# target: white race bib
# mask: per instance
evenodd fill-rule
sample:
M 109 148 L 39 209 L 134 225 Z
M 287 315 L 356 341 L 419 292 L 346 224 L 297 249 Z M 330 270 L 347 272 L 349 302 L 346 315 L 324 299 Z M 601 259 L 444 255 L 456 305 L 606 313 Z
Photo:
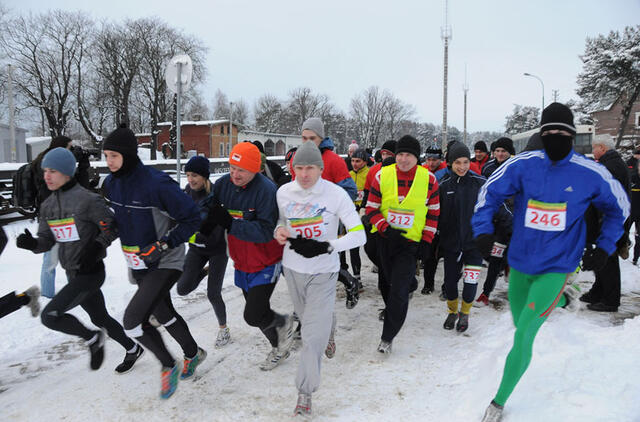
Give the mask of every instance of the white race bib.
M 295 235 L 295 236 L 299 235 L 305 238 L 312 239 L 316 239 L 321 237 L 324 233 L 324 225 L 323 218 L 320 214 L 320 216 L 311 217 L 307 218 L 290 218 L 289 221 L 291 228 Z
M 123 244 L 122 248 L 128 267 L 135 270 L 141 270 L 147 268 L 144 261 L 136 254 L 140 252 L 140 248 L 137 246 L 124 246 Z
M 73 217 L 69 218 L 56 220 L 48 220 L 47 222 L 51 230 L 55 237 L 58 242 L 68 242 L 75 241 L 80 239 L 76 225 Z
M 527 208 L 525 218 L 525 227 L 543 231 L 564 231 L 566 224 L 566 203 L 546 203 L 530 199 L 527 204 Z
M 413 211 L 405 209 L 389 208 L 387 214 L 386 220 L 390 226 L 394 228 L 405 229 L 409 229 L 413 226 L 414 220 L 414 215 Z
M 364 198 L 364 190 L 359 190 L 361 191 L 357 191 L 357 196 L 356 201 L 362 201 Z
M 495 257 L 502 258 L 504 254 L 506 247 L 506 245 L 496 242 L 494 242 L 491 252 L 491 257 Z
M 480 278 L 481 268 L 480 266 L 474 266 L 468 265 L 464 267 L 463 280 L 464 283 L 473 284 L 478 284 L 479 278 Z

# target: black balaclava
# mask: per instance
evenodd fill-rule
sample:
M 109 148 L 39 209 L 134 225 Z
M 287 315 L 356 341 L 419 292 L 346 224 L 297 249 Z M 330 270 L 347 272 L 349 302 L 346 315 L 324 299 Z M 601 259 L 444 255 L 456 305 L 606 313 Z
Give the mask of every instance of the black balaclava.
M 554 102 L 544 109 L 542 114 L 540 132 L 544 149 L 551 161 L 559 161 L 567 157 L 572 149 L 573 143 L 573 139 L 576 133 L 576 129 L 574 125 L 572 112 L 568 107 L 560 103 Z M 555 129 L 565 131 L 571 134 L 570 136 L 557 133 L 542 135 L 546 131 Z
M 119 127 L 109 134 L 103 143 L 103 150 L 110 150 L 118 152 L 123 156 L 123 162 L 121 168 L 111 174 L 115 177 L 121 177 L 131 172 L 137 165 L 140 161 L 137 155 L 137 139 L 132 131 L 125 124 L 121 124 Z

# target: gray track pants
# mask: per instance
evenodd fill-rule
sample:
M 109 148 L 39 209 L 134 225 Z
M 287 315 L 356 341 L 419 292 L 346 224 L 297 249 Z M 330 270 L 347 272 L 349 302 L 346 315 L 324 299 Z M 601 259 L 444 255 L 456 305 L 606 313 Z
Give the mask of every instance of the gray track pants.
M 300 393 L 310 394 L 316 391 L 320 383 L 320 371 L 322 356 L 326 348 L 332 328 L 335 299 L 336 285 L 338 273 L 307 274 L 299 273 L 283 266 L 283 271 L 296 314 L 299 316 L 302 326 L 301 334 L 302 338 L 302 351 L 300 355 L 300 361 L 295 382 Z

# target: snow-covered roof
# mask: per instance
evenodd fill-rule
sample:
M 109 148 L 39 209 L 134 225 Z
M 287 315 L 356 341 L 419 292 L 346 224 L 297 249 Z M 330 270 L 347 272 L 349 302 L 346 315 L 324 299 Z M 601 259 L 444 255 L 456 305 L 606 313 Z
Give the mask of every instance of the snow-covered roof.
M 182 121 L 180 122 L 181 126 L 189 125 L 194 126 L 207 125 L 211 125 L 211 126 L 224 123 L 228 123 L 229 119 L 225 119 L 221 120 L 213 120 L 191 121 Z M 169 126 L 173 123 L 171 122 L 161 122 L 156 125 L 159 126 Z M 236 124 L 238 123 L 233 123 Z
M 241 130 L 239 135 L 246 134 L 255 134 L 268 136 L 277 137 L 295 137 L 299 138 L 302 136 L 299 134 L 283 134 L 277 133 L 263 132 L 252 130 Z
M 31 144 L 45 142 L 50 142 L 51 140 L 51 136 L 42 136 L 38 137 L 28 137 L 24 140 L 27 144 Z
M 610 110 L 613 105 L 617 102 L 617 98 L 604 98 L 599 101 L 599 102 L 586 110 L 587 113 L 592 113 Z

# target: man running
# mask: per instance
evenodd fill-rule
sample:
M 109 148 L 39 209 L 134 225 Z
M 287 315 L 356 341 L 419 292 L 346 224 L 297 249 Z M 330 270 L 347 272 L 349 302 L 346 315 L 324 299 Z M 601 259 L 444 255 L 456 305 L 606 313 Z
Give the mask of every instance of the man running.
M 565 306 L 567 298 L 563 293 L 568 276 L 578 267 L 586 239 L 584 216 L 587 207 L 592 204 L 603 213 L 603 222 L 596 249 L 583 257 L 583 265 L 599 269 L 604 266 L 608 257 L 616 251 L 616 242 L 624 232 L 623 224 L 629 213 L 629 204 L 626 192 L 604 167 L 574 152 L 572 146 L 576 131 L 571 110 L 563 104 L 553 103 L 542 112 L 540 132 L 545 150 L 524 153 L 505 163 L 492 175 L 480 191 L 472 224 L 478 247 L 485 257 L 493 245 L 493 216 L 507 197 L 515 196 L 512 240 L 509 248 L 508 259 L 511 267 L 509 285 L 509 302 L 514 323 L 516 327 L 513 346 L 507 357 L 501 383 L 497 393 L 485 413 L 483 422 L 495 422 L 501 419 L 503 407 L 527 368 L 531 359 L 534 339 L 539 329 L 556 306 Z

